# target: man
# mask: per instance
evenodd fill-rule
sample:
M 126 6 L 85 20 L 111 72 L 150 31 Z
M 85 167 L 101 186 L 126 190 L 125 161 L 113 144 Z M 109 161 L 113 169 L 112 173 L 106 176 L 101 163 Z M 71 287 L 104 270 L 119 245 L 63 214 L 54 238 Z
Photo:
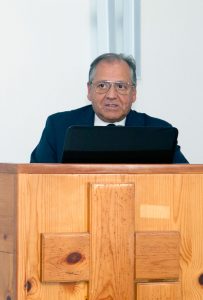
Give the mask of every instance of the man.
M 134 59 L 130 56 L 126 56 L 122 54 L 107 53 L 96 58 L 91 64 L 89 72 L 89 80 L 87 85 L 88 91 L 88 98 L 92 104 L 78 109 L 54 114 L 48 117 L 40 142 L 31 154 L 31 163 L 60 163 L 63 149 L 65 134 L 68 127 L 73 125 L 88 126 L 105 126 L 111 123 L 124 126 L 144 126 L 171 127 L 171 125 L 163 120 L 151 117 L 143 113 L 139 113 L 131 109 L 132 105 L 136 99 L 136 68 Z M 186 159 L 180 151 L 180 147 L 177 145 L 173 161 L 175 163 L 188 163 Z

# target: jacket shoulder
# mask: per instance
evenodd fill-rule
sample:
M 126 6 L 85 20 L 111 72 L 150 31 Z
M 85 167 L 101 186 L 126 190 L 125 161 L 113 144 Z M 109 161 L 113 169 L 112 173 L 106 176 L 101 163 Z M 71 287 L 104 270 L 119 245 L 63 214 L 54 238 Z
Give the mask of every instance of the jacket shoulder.
M 91 105 L 87 105 L 89 106 L 80 107 L 80 108 L 68 111 L 58 112 L 50 115 L 47 119 L 50 120 L 57 120 L 57 122 L 60 118 L 60 121 L 69 119 L 71 122 L 72 118 L 74 120 L 79 117 L 84 115 L 85 114 L 91 113 L 92 109 L 91 110 Z
M 136 120 L 136 124 L 137 123 L 141 126 L 164 127 L 172 127 L 172 125 L 168 122 L 162 119 L 155 117 L 149 115 L 145 113 L 138 112 L 134 110 L 133 109 L 130 113 L 130 121 Z
M 161 126 L 171 127 L 172 125 L 168 122 L 162 119 L 156 117 L 150 116 L 144 113 L 145 122 L 150 125 Z

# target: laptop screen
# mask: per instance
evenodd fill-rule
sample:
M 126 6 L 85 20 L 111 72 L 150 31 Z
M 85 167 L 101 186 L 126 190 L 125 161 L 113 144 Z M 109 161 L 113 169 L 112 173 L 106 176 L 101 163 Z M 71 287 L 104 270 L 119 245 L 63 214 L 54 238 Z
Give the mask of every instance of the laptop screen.
M 175 149 L 177 142 L 178 130 L 173 127 L 127 127 L 117 126 L 113 127 L 105 126 L 95 126 L 91 127 L 85 126 L 72 126 L 67 129 L 62 157 L 62 163 L 120 163 L 159 164 L 163 163 L 164 164 L 172 163 Z

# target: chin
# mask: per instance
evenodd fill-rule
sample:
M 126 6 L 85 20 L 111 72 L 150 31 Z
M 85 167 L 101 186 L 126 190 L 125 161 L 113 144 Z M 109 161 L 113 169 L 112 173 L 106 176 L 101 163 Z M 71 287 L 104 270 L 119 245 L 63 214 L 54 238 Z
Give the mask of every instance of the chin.
M 104 121 L 105 122 L 109 122 L 114 123 L 112 122 L 117 122 L 125 118 L 126 116 L 123 111 L 119 110 L 115 111 L 105 110 L 100 110 L 100 114 L 99 112 L 97 113 L 98 117 Z
M 116 115 L 111 115 L 113 114 L 109 115 L 111 114 L 103 116 L 102 117 L 105 122 L 116 122 L 120 121 L 125 118 L 125 116 L 119 115 L 120 116 Z

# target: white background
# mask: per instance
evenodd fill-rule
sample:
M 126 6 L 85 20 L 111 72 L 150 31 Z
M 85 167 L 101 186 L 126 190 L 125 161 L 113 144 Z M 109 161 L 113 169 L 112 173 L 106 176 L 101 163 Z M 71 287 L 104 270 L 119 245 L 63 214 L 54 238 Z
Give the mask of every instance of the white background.
M 86 96 L 86 86 L 89 64 L 93 60 L 96 46 L 92 37 L 91 0 L 0 0 L 0 162 L 29 162 L 30 153 L 38 142 L 48 115 L 58 111 L 68 110 L 88 104 Z M 138 95 L 135 109 L 167 120 L 179 129 L 179 142 L 185 155 L 191 163 L 203 163 L 203 120 L 202 116 L 203 106 L 203 36 L 202 32 L 203 24 L 203 0 L 141 0 L 141 79 L 138 83 Z

